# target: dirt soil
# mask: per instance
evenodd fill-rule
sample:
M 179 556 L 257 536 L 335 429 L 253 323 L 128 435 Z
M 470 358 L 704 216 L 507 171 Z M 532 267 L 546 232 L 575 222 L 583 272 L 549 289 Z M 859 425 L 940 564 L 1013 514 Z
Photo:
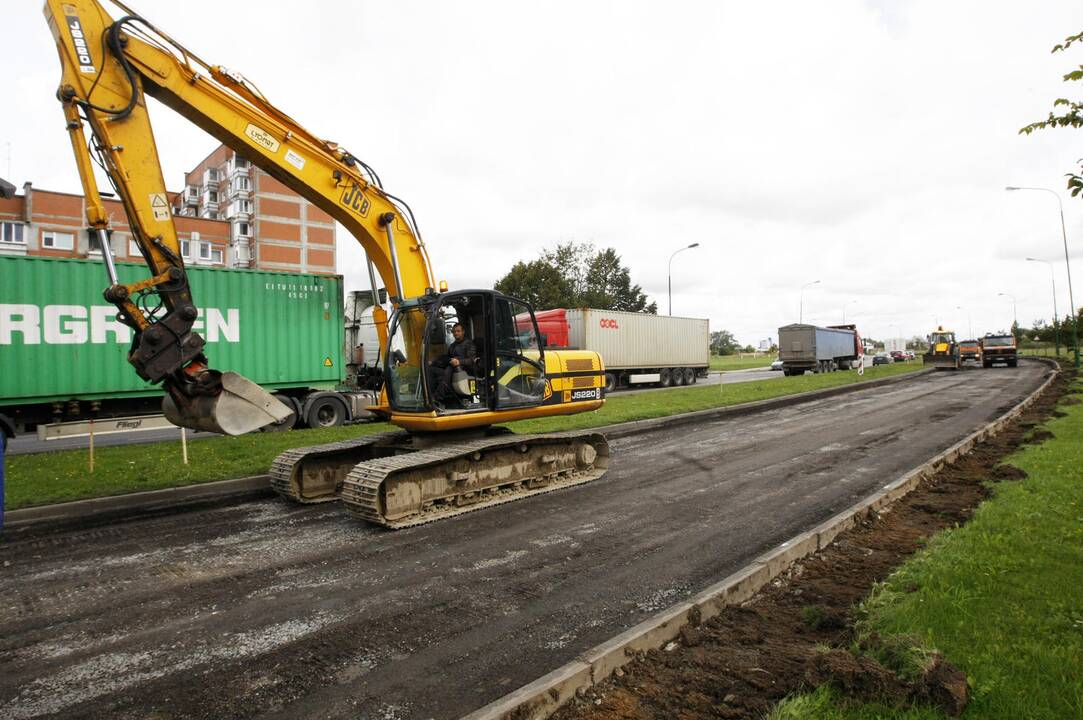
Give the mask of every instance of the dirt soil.
M 1025 472 L 1000 462 L 1022 444 L 1043 441 L 1050 433 L 1033 428 L 1053 414 L 1075 372 L 1066 365 L 1056 381 L 1017 421 L 932 478 L 884 513 L 871 515 L 862 524 L 841 535 L 831 547 L 794 565 L 785 575 L 744 605 L 731 607 L 699 627 L 684 627 L 679 640 L 640 656 L 609 679 L 573 701 L 554 716 L 560 720 L 643 720 L 657 718 L 762 718 L 783 696 L 828 682 L 847 696 L 866 701 L 875 699 L 890 703 L 933 702 L 954 716 L 966 706 L 965 675 L 936 656 L 922 679 L 909 685 L 872 659 L 849 652 L 855 637 L 852 612 L 874 587 L 941 529 L 965 523 L 988 494 L 986 482 L 1025 479 Z

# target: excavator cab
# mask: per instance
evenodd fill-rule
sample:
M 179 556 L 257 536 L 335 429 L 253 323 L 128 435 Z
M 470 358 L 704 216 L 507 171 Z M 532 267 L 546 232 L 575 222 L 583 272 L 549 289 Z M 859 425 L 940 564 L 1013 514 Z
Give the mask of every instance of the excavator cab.
M 523 408 L 542 404 L 548 397 L 544 355 L 533 311 L 527 303 L 490 290 L 468 290 L 427 296 L 402 303 L 389 321 L 389 347 L 384 368 L 390 407 L 400 413 L 435 413 L 439 416 L 492 412 L 510 408 Z M 437 388 L 438 379 L 446 366 L 448 350 L 453 341 L 452 328 L 461 324 L 466 339 L 473 343 L 477 356 L 473 367 L 449 371 L 450 381 L 446 387 Z

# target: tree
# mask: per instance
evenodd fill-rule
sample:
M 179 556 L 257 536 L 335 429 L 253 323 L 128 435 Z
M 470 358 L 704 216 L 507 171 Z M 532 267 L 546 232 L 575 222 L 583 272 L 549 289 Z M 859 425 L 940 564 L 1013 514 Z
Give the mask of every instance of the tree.
M 517 262 L 509 272 L 494 285 L 495 289 L 503 293 L 529 302 L 535 309 L 542 310 L 563 307 L 575 307 L 575 295 L 568 280 L 557 268 L 543 260 L 535 260 L 528 263 Z
M 519 262 L 494 286 L 497 290 L 528 301 L 538 309 L 561 307 L 583 307 L 657 314 L 657 304 L 648 300 L 640 285 L 632 285 L 629 267 L 622 265 L 621 257 L 613 248 L 597 249 L 590 243 L 566 242 L 542 251 L 541 259 L 527 263 Z
M 1028 135 L 1037 130 L 1058 127 L 1069 127 L 1077 129 L 1083 128 L 1083 100 L 1070 100 L 1066 98 L 1059 98 L 1053 102 L 1053 109 L 1045 120 L 1032 123 L 1020 129 L 1019 133 Z M 1072 197 L 1078 197 L 1083 190 L 1083 176 L 1073 173 L 1067 173 L 1068 181 L 1067 186 Z M 1067 37 L 1064 42 L 1055 46 L 1052 50 L 1053 53 L 1065 51 L 1075 43 L 1083 42 L 1083 33 Z M 1083 65 L 1063 76 L 1064 82 L 1076 82 L 1083 81 Z
M 735 353 L 741 348 L 731 332 L 725 330 L 715 331 L 710 333 L 710 349 L 712 353 L 719 355 L 730 355 Z
M 541 259 L 556 268 L 566 280 L 574 297 L 581 298 L 587 290 L 587 277 L 591 260 L 595 254 L 595 249 L 592 243 L 586 242 L 578 243 L 574 242 L 559 243 L 551 250 L 542 250 Z
M 586 288 L 581 298 L 583 306 L 614 310 L 652 314 L 657 314 L 657 304 L 652 302 L 648 305 L 646 296 L 642 291 L 640 286 L 631 284 L 629 268 L 622 266 L 620 257 L 613 248 L 608 248 L 597 253 L 588 263 L 586 277 Z

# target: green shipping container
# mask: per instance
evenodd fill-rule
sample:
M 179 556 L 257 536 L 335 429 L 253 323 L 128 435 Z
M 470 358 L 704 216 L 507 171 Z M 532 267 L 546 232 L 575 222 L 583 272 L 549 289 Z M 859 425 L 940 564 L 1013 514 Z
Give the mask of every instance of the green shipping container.
M 161 395 L 160 387 L 143 382 L 126 360 L 132 332 L 115 319 L 116 308 L 104 300 L 101 293 L 108 283 L 101 261 L 0 256 L 0 407 L 72 399 L 96 399 Z M 342 277 L 338 276 L 188 267 L 189 279 L 200 316 L 195 328 L 207 341 L 205 352 L 213 369 L 236 371 L 268 389 L 302 387 L 333 389 L 345 379 L 342 352 L 344 337 Z M 119 279 L 126 284 L 147 276 L 147 268 L 142 264 L 117 263 Z

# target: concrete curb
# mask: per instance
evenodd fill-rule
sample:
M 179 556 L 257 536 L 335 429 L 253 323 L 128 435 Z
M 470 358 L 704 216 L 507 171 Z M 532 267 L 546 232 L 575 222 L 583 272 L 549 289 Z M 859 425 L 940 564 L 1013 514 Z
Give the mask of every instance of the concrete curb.
M 218 502 L 238 502 L 272 496 L 267 475 L 221 481 L 20 509 L 5 513 L 3 535 L 47 525 L 52 529 L 61 529 L 77 525 L 96 525 L 142 515 L 156 515 L 197 509 Z M 628 422 L 591 429 L 603 433 L 609 440 L 723 416 L 739 416 L 894 383 L 935 372 L 931 369 L 886 378 L 736 405 L 646 420 Z
M 922 377 L 937 372 L 933 369 L 927 369 L 876 380 L 852 383 L 845 385 L 723 407 L 713 408 L 670 416 L 626 422 L 592 429 L 604 434 L 608 440 L 700 421 L 730 416 L 740 416 L 801 403 L 806 401 L 826 398 L 872 388 L 882 387 L 918 377 Z
M 115 521 L 136 515 L 153 516 L 214 505 L 230 504 L 273 495 L 267 474 L 206 483 L 26 508 L 5 513 L 3 534 L 15 533 L 46 525 L 52 530 L 74 526 L 93 525 Z
M 802 533 L 758 557 L 742 569 L 675 606 L 661 612 L 607 641 L 579 655 L 577 659 L 465 716 L 461 720 L 540 720 L 548 717 L 577 694 L 609 677 L 616 669 L 631 661 L 637 653 L 660 647 L 677 637 L 682 627 L 688 624 L 697 625 L 719 614 L 724 607 L 747 601 L 796 561 L 825 548 L 840 534 L 906 495 L 923 481 L 971 450 L 974 445 L 998 433 L 1036 400 L 1055 379 L 1059 371 L 1055 368 L 1039 387 L 1005 414 L 851 507 L 812 529 Z

